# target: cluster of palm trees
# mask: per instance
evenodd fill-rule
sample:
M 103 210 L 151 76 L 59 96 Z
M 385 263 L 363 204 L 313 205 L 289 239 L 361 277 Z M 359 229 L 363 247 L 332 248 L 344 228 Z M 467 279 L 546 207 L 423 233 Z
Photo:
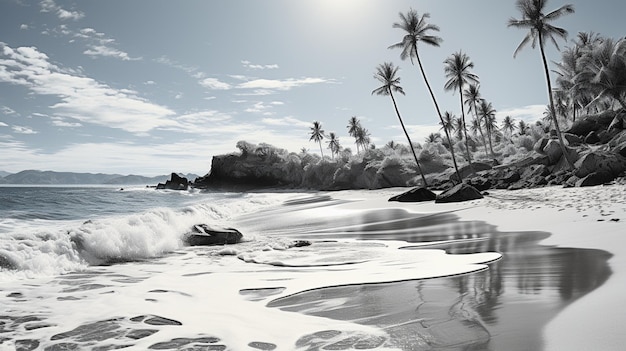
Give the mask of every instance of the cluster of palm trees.
M 557 117 L 566 118 L 569 114 L 574 122 L 579 111 L 584 110 L 588 113 L 598 112 L 603 110 L 612 109 L 616 102 L 621 108 L 626 109 L 626 38 L 615 40 L 601 36 L 592 32 L 580 32 L 574 41 L 572 46 L 565 49 L 562 53 L 562 61 L 556 64 L 557 68 L 555 71 L 557 88 L 554 92 L 555 104 L 555 110 Z
M 309 141 L 314 141 L 318 143 L 320 148 L 320 152 L 323 160 L 324 154 L 323 156 L 322 140 L 328 136 L 327 147 L 331 152 L 331 158 L 334 159 L 335 155 L 338 155 L 343 149 L 335 132 L 330 132 L 327 136 L 322 128 L 322 124 L 318 121 L 314 121 L 312 127 L 310 127 L 310 137 Z M 349 120 L 347 127 L 349 135 L 355 138 L 355 143 L 358 154 L 360 150 L 365 150 L 371 143 L 370 133 L 367 129 L 363 127 L 360 121 L 356 116 L 352 116 Z
M 471 129 L 481 134 L 487 155 L 485 134 L 488 138 L 491 155 L 495 157 L 491 138 L 496 128 L 495 110 L 492 104 L 480 97 L 479 86 L 479 77 L 471 71 L 474 66 L 469 57 L 461 51 L 454 53 L 444 61 L 444 72 L 447 79 L 443 90 L 459 93 L 461 117 L 457 118 L 450 112 L 442 113 L 423 66 L 418 48 L 419 43 L 438 47 L 443 39 L 431 33 L 439 31 L 439 27 L 428 22 L 429 14 L 425 13 L 420 16 L 415 10 L 411 9 L 406 13 L 399 13 L 400 21 L 393 24 L 393 28 L 399 28 L 405 32 L 402 41 L 388 47 L 392 49 L 401 49 L 400 59 L 410 59 L 412 64 L 416 62 L 440 120 L 452 158 L 458 181 L 462 179 L 458 167 L 451 138 L 451 132 L 456 131 L 458 140 L 465 140 L 465 150 L 467 162 L 471 165 L 471 157 L 465 111 L 465 104 L 474 116 Z M 544 14 L 545 0 L 517 0 L 517 7 L 522 15 L 522 19 L 510 19 L 508 24 L 512 27 L 528 29 L 528 33 L 515 51 L 514 56 L 530 42 L 533 48 L 539 45 L 547 81 L 551 115 L 563 148 L 564 146 L 556 117 L 547 61 L 545 57 L 544 46 L 547 39 L 556 44 L 555 36 L 565 38 L 567 31 L 548 23 L 574 10 L 571 5 L 565 5 L 554 11 Z M 371 92 L 373 94 L 390 96 L 396 113 L 412 150 L 413 146 L 397 106 L 393 93 L 404 94 L 398 75 L 398 67 L 388 61 L 377 66 L 374 78 L 383 84 Z M 513 119 L 509 117 L 502 126 L 512 134 L 515 127 Z M 417 156 L 413 153 L 418 169 L 422 174 Z M 422 173 L 423 186 L 428 186 Z M 521 124 L 524 129 L 520 133 L 525 132 L 527 127 Z M 605 94 L 613 96 L 609 91 Z M 564 148 L 563 153 L 568 156 Z

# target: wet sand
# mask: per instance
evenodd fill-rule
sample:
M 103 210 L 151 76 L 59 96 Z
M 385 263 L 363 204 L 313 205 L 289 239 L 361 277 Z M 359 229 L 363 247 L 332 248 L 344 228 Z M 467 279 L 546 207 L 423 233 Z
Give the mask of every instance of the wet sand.
M 516 192 L 497 192 L 483 200 L 451 205 L 386 203 L 380 199 L 398 193 L 399 189 L 372 192 L 372 197 L 349 203 L 350 193 L 334 194 L 334 201 L 325 197 L 289 204 L 280 212 L 262 214 L 263 222 L 257 214 L 243 221 L 271 235 L 285 235 L 299 239 L 316 240 L 356 239 L 397 240 L 420 243 L 433 243 L 423 248 L 439 248 L 453 254 L 500 251 L 504 257 L 480 272 L 451 277 L 382 284 L 334 287 L 305 292 L 271 302 L 268 306 L 285 310 L 378 327 L 389 333 L 392 346 L 405 350 L 528 350 L 559 349 L 564 336 L 572 338 L 567 329 L 549 330 L 570 305 L 584 297 L 591 295 L 610 279 L 614 269 L 611 245 L 569 245 L 563 236 L 568 234 L 570 239 L 589 235 L 583 227 L 577 228 L 572 216 L 585 220 L 589 227 L 611 224 L 618 228 L 625 228 L 619 218 L 622 201 L 613 199 L 623 193 L 623 186 L 598 190 L 603 196 L 589 190 L 564 196 L 569 189 L 554 188 Z M 572 349 L 593 349 L 600 344 L 592 338 Z M 322 345 L 323 338 L 313 338 L 307 347 L 312 350 Z M 620 342 L 624 337 L 604 341 L 605 350 Z M 595 320 L 600 324 L 610 324 L 612 316 L 621 312 L 613 310 L 607 321 Z M 594 196 L 595 201 L 580 202 Z M 292 211 L 288 206 L 295 206 L 298 210 Z M 296 234 L 288 228 L 298 228 Z M 557 194 L 558 200 L 550 201 Z

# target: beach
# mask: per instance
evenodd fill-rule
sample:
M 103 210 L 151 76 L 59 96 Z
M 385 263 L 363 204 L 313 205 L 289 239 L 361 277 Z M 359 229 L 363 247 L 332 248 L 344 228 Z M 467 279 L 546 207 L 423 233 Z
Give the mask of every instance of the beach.
M 328 192 L 286 191 L 238 193 L 156 192 L 103 193 L 102 189 L 80 191 L 81 205 L 86 195 L 119 199 L 119 209 L 86 221 L 72 218 L 51 222 L 4 221 L 0 254 L 8 248 L 21 255 L 7 256 L 12 266 L 4 265 L 0 290 L 0 350 L 122 349 L 277 350 L 564 350 L 619 350 L 626 340 L 622 332 L 626 316 L 620 306 L 625 284 L 623 235 L 626 231 L 626 186 L 616 184 L 589 188 L 551 187 L 513 191 L 495 190 L 479 200 L 451 204 L 387 202 L 387 198 L 409 189 L 401 188 Z M 240 244 L 186 248 L 180 241 L 186 227 L 201 220 L 238 229 L 245 235 Z M 128 199 L 144 202 L 126 215 Z M 169 203 L 169 207 L 150 208 L 155 201 Z M 80 234 L 82 251 L 76 249 L 74 236 Z M 100 258 L 99 264 L 85 262 L 96 255 Z

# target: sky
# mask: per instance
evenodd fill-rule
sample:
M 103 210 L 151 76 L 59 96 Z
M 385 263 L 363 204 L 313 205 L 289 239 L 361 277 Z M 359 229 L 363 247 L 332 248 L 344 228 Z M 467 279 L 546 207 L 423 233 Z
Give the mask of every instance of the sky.
M 401 41 L 404 33 L 391 25 L 399 20 L 399 13 L 413 9 L 430 15 L 429 22 L 440 27 L 441 47 L 422 45 L 418 48 L 430 83 L 442 110 L 461 115 L 459 94 L 444 91 L 443 60 L 459 50 L 468 55 L 474 64 L 473 72 L 479 76 L 481 96 L 493 104 L 500 119 L 508 115 L 517 120 L 533 121 L 541 117 L 548 99 L 539 51 L 528 46 L 513 59 L 513 52 L 526 34 L 523 30 L 507 27 L 507 19 L 520 17 L 513 0 L 193 0 L 177 1 L 155 0 L 41 0 L 0 0 L 0 171 L 17 172 L 27 169 L 79 172 L 157 175 L 175 172 L 206 174 L 210 169 L 212 156 L 234 152 L 238 141 L 269 144 L 298 153 L 302 148 L 319 153 L 319 146 L 308 138 L 313 121 L 320 121 L 326 133 L 335 132 L 343 146 L 357 151 L 346 127 L 351 116 L 356 116 L 370 133 L 372 141 L 378 148 L 390 141 L 407 143 L 388 96 L 371 95 L 381 84 L 373 78 L 377 65 L 389 61 L 400 67 L 398 75 L 406 95 L 397 97 L 398 108 L 414 142 L 423 142 L 428 134 L 439 131 L 438 118 L 417 66 L 400 59 L 400 51 L 387 48 Z M 576 13 L 560 18 L 555 24 L 568 30 L 570 40 L 580 31 L 593 31 L 615 39 L 624 35 L 622 14 L 626 13 L 626 2 L 572 0 Z M 546 48 L 549 60 L 558 61 L 560 56 L 555 47 Z M 553 0 L 546 5 L 550 11 L 566 3 Z M 561 40 L 561 48 L 570 44 Z

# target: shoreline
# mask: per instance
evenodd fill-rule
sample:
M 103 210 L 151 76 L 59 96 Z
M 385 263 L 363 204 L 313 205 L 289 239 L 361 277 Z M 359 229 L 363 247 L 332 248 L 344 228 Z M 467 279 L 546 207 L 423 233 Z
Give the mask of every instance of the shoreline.
M 626 342 L 626 336 L 623 332 L 623 327 L 626 323 L 626 313 L 616 311 L 616 307 L 622 305 L 626 276 L 626 225 L 626 185 L 615 185 L 581 188 L 571 188 L 551 187 L 517 190 L 495 190 L 483 199 L 459 204 L 434 204 L 430 203 L 400 204 L 395 205 L 418 213 L 451 210 L 463 220 L 483 220 L 494 225 L 501 231 L 545 231 L 552 234 L 539 243 L 543 245 L 566 248 L 596 249 L 606 251 L 613 255 L 607 262 L 612 272 L 608 279 L 596 289 L 576 300 L 560 312 L 548 323 L 543 332 L 544 350 L 563 350 L 567 349 L 586 350 L 620 350 Z

